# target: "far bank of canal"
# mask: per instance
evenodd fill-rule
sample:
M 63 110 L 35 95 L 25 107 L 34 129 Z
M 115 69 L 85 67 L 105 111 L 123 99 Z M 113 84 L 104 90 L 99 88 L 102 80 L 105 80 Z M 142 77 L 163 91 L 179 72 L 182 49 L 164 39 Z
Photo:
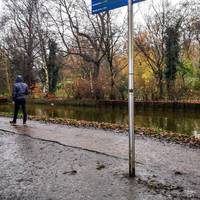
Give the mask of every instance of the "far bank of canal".
M 160 107 L 155 108 L 155 106 L 136 106 L 135 117 L 136 125 L 139 127 L 150 127 L 158 129 L 181 133 L 190 135 L 194 135 L 200 138 L 200 109 L 178 109 L 167 107 Z M 128 111 L 127 106 L 121 105 L 101 105 L 89 107 L 90 106 L 80 106 L 60 105 L 56 105 L 49 103 L 44 104 L 28 104 L 28 112 L 30 115 L 51 117 L 51 118 L 55 117 L 89 121 L 104 122 L 123 124 L 128 124 Z M 0 113 L 13 113 L 13 104 L 0 104 Z

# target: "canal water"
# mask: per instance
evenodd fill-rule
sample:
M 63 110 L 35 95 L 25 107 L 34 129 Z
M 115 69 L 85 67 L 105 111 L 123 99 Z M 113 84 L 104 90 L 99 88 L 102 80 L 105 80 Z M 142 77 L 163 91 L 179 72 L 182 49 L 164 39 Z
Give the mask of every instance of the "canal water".
M 161 130 L 166 130 L 191 135 L 195 135 L 196 137 L 200 137 L 200 111 L 194 110 L 186 110 L 184 111 L 180 109 L 175 110 L 171 109 L 140 108 L 136 108 L 135 114 L 135 118 L 136 126 L 141 127 L 150 127 L 155 128 Z M 68 106 L 55 105 L 57 106 L 45 105 L 37 105 L 28 105 L 27 108 L 30 115 L 42 116 L 51 117 L 56 117 L 73 119 L 91 121 L 104 122 L 124 124 L 128 124 L 128 110 L 126 106 L 106 106 L 88 107 Z M 0 112 L 13 113 L 13 105 L 0 105 Z

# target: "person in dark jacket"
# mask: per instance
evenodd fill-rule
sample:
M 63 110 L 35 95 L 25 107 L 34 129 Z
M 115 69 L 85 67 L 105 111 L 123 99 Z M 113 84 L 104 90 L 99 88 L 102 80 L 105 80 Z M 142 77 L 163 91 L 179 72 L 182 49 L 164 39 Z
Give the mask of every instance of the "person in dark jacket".
M 28 95 L 28 88 L 27 84 L 23 82 L 23 77 L 20 75 L 18 75 L 16 79 L 16 81 L 13 88 L 13 95 L 12 93 L 13 100 L 15 104 L 14 114 L 13 121 L 9 122 L 12 124 L 16 124 L 17 120 L 18 112 L 20 108 L 21 107 L 23 114 L 23 124 L 25 125 L 27 120 L 26 103 L 26 95 Z

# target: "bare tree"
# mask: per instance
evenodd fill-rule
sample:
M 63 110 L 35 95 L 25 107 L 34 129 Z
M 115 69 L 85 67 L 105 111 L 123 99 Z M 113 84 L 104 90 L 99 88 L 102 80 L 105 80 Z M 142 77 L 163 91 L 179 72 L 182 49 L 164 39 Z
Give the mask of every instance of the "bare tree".
M 98 98 L 99 91 L 95 86 L 98 81 L 101 63 L 104 56 L 102 52 L 103 38 L 105 34 L 105 30 L 103 25 L 106 14 L 105 13 L 96 15 L 97 16 L 92 16 L 88 7 L 85 1 L 78 1 L 56 0 L 56 11 L 58 14 L 58 18 L 55 18 L 54 15 L 50 13 L 56 27 L 60 36 L 62 43 L 64 46 L 66 55 L 71 55 L 78 56 L 90 65 L 91 67 L 92 88 L 95 88 L 93 91 L 95 92 L 94 97 Z
M 2 49 L 0 49 L 0 75 L 1 85 L 0 89 L 2 93 L 3 90 L 4 93 L 8 93 L 9 96 L 11 96 L 11 86 L 10 65 L 9 61 L 6 55 Z
M 186 59 L 190 59 L 191 61 L 192 51 L 194 51 L 194 50 L 199 52 L 199 56 L 200 54 L 200 13 L 199 15 L 200 4 L 198 1 L 194 0 L 193 1 L 182 3 L 182 7 L 186 7 L 187 9 L 187 15 L 185 14 L 186 16 L 181 28 L 182 36 L 181 40 L 182 44 L 182 50 L 183 48 L 182 54 Z M 197 64 L 200 69 L 200 58 L 197 62 Z
M 16 71 L 21 71 L 27 83 L 31 85 L 36 81 L 37 77 L 37 72 L 40 67 L 45 68 L 47 60 L 46 57 L 46 50 L 48 47 L 47 15 L 42 9 L 42 6 L 45 2 L 45 0 L 21 0 L 17 1 L 13 0 L 9 0 L 5 2 L 5 6 L 7 10 L 6 14 L 7 20 L 4 24 L 7 34 L 4 35 L 3 42 L 3 47 L 6 51 Z M 15 62 L 16 59 L 21 61 L 19 62 Z
M 116 94 L 117 86 L 115 82 L 115 80 L 120 71 L 126 67 L 127 67 L 127 63 L 122 66 L 120 66 L 120 64 L 116 62 L 116 57 L 118 57 L 118 58 L 124 53 L 123 44 L 124 41 L 122 39 L 126 34 L 126 30 L 125 26 L 126 24 L 124 19 L 122 24 L 118 25 L 114 22 L 116 18 L 116 14 L 112 14 L 111 12 L 107 12 L 106 14 L 105 21 L 103 25 L 105 30 L 105 35 L 103 38 L 103 45 L 102 50 L 105 55 L 105 60 L 108 66 L 108 67 L 110 74 L 110 99 L 117 99 Z
M 147 63 L 150 67 L 155 77 L 157 84 L 158 92 L 158 96 L 160 99 L 163 98 L 164 90 L 163 90 L 165 78 L 164 74 L 165 70 L 165 38 L 166 30 L 170 27 L 175 25 L 173 24 L 178 24 L 177 28 L 180 29 L 181 26 L 188 14 L 187 10 L 188 8 L 187 4 L 184 6 L 177 5 L 172 7 L 168 1 L 162 1 L 162 4 L 157 6 L 153 2 L 152 7 L 153 13 L 149 13 L 145 18 L 145 27 L 138 31 L 137 36 L 135 41 L 138 51 L 140 51 L 145 58 Z
M 163 3 L 162 5 L 162 11 L 157 10 L 156 5 L 152 5 L 152 10 L 153 8 L 154 15 L 150 16 L 145 16 L 145 29 L 138 32 L 135 40 L 136 46 L 137 49 L 142 53 L 151 69 L 154 74 L 157 81 L 157 85 L 159 92 L 159 98 L 163 98 L 163 84 L 164 76 L 163 78 L 164 62 L 164 37 L 167 20 L 169 11 Z
M 91 84 L 91 91 L 96 98 L 99 98 L 98 95 L 99 94 L 98 87 L 96 87 L 99 78 L 100 68 L 105 65 L 108 67 L 110 75 L 110 83 L 112 93 L 114 90 L 115 81 L 114 80 L 118 70 L 115 70 L 114 62 L 114 58 L 117 53 L 121 50 L 123 45 L 116 45 L 121 42 L 120 39 L 123 35 L 125 30 L 123 25 L 121 26 L 114 22 L 117 16 L 106 12 L 93 16 L 85 0 L 83 1 L 78 1 L 56 0 L 55 12 L 57 13 L 57 17 L 52 13 L 49 12 L 52 18 L 60 36 L 62 43 L 64 46 L 66 55 L 76 56 L 80 59 L 87 63 L 87 68 L 84 64 L 84 71 L 88 73 L 87 77 L 89 77 Z

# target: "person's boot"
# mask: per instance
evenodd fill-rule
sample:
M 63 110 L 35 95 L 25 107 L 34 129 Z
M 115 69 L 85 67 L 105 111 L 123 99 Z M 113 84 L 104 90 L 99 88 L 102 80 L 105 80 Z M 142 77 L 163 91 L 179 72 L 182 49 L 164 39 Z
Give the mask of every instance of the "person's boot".
M 16 125 L 16 122 L 12 121 L 10 121 L 11 126 L 12 125 Z

